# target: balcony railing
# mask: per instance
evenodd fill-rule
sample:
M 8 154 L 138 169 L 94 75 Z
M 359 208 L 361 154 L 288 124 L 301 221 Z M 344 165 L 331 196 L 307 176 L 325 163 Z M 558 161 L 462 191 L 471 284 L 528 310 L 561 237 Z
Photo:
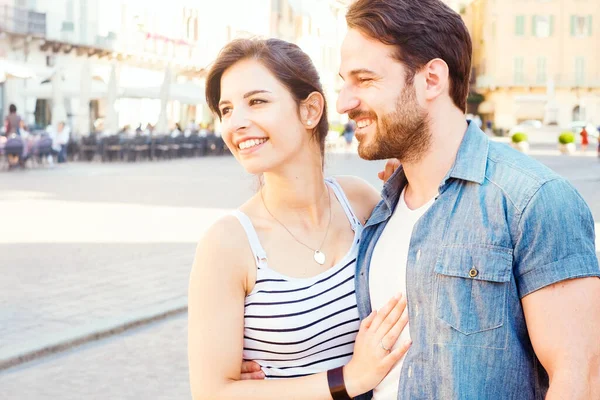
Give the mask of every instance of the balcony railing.
M 37 12 L 27 9 L 13 7 L 5 5 L 0 7 L 0 31 L 17 34 L 30 35 L 37 37 L 46 37 L 46 14 Z

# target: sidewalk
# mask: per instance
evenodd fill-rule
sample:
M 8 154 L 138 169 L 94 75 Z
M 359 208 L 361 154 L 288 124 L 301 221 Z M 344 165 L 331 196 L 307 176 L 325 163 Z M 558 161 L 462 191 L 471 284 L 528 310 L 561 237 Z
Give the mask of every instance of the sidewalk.
M 168 316 L 186 311 L 188 278 L 197 242 L 206 228 L 227 211 L 215 209 L 78 202 L 41 198 L 31 193 L 13 193 L 8 195 L 6 190 L 0 198 L 0 209 L 12 211 L 3 217 L 3 226 L 13 228 L 0 234 L 0 260 L 11 260 L 0 264 L 0 322 L 0 371 L 30 360 Z M 41 221 L 37 226 L 20 223 L 24 214 L 31 221 Z M 70 218 L 64 218 L 67 208 Z

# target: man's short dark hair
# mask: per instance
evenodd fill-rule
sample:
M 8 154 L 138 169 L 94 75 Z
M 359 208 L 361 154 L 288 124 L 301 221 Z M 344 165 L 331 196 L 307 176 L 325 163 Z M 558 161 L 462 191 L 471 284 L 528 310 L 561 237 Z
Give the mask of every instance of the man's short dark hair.
M 365 35 L 386 44 L 395 46 L 397 50 L 393 56 L 405 65 L 408 70 L 407 82 L 412 83 L 415 73 L 425 66 L 431 60 L 437 58 L 444 60 L 449 67 L 450 85 L 450 96 L 457 107 L 466 112 L 466 101 L 469 89 L 472 53 L 472 42 L 468 31 L 461 17 L 441 0 L 357 0 L 350 6 L 345 18 L 349 28 L 358 30 Z

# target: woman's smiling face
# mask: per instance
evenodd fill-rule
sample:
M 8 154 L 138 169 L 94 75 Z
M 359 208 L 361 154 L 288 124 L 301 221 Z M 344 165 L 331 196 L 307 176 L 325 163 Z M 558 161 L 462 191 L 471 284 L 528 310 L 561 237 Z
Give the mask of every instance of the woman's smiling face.
M 299 106 L 288 89 L 276 79 L 268 69 L 255 59 L 246 59 L 236 63 L 224 72 L 221 79 L 221 97 L 219 103 L 219 108 L 222 118 L 223 139 L 239 162 L 249 173 L 258 174 L 273 170 L 302 150 L 311 137 L 299 117 Z

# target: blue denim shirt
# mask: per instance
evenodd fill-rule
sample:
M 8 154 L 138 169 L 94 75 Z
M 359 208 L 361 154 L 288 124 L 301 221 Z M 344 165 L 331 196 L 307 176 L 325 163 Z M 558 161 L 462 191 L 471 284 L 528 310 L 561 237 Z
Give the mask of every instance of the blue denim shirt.
M 415 226 L 410 243 L 406 275 L 410 331 L 413 342 L 402 367 L 398 399 L 543 399 L 548 389 L 548 375 L 535 355 L 528 333 L 521 298 L 548 285 L 567 279 L 600 275 L 594 240 L 594 222 L 588 207 L 576 190 L 565 180 L 541 164 L 503 144 L 491 142 L 475 124 L 470 123 L 451 169 L 439 187 L 439 195 L 431 207 Z M 365 227 L 358 256 L 356 280 L 358 308 L 362 319 L 371 312 L 369 293 L 369 266 L 374 248 L 398 202 L 401 191 L 408 182 L 400 167 L 383 188 L 382 198 Z

